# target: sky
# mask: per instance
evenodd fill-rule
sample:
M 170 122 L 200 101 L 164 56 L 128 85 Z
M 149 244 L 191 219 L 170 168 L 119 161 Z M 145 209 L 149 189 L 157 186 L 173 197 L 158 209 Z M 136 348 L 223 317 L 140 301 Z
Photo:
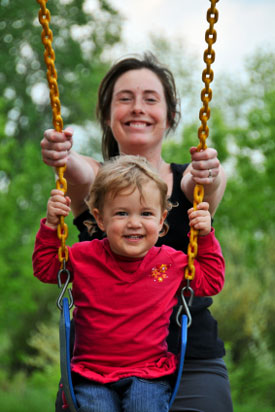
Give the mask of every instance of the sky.
M 166 37 L 172 42 L 174 38 L 182 39 L 183 43 L 187 48 L 187 53 L 197 56 L 198 64 L 201 64 L 200 70 L 204 69 L 203 54 L 207 46 L 205 39 L 205 30 L 210 26 L 205 17 L 210 4 L 210 0 L 110 0 L 111 4 L 124 16 L 123 33 L 124 45 L 112 50 L 112 56 L 113 60 L 131 53 L 139 53 L 148 50 L 148 41 L 149 33 L 159 34 Z M 238 76 L 243 73 L 245 59 L 259 48 L 266 48 L 275 50 L 275 0 L 219 0 L 216 7 L 219 13 L 219 18 L 215 28 L 217 32 L 217 40 L 213 47 L 216 54 L 215 62 L 212 67 L 217 77 L 226 73 L 230 76 Z M 95 0 L 87 0 L 93 4 Z
M 202 58 L 206 45 L 204 34 L 209 25 L 206 19 L 206 13 L 210 5 L 210 0 L 111 0 L 112 4 L 121 12 L 125 19 L 123 27 L 123 36 L 126 46 L 119 52 L 124 53 L 140 52 L 148 49 L 148 33 L 159 33 L 172 41 L 174 37 L 183 39 L 188 49 Z M 219 12 L 219 18 L 215 28 L 218 34 L 217 41 L 213 47 L 216 53 L 215 65 L 213 68 L 218 71 L 232 73 L 241 71 L 246 57 L 257 50 L 257 48 L 275 47 L 275 0 L 220 0 L 216 6 Z

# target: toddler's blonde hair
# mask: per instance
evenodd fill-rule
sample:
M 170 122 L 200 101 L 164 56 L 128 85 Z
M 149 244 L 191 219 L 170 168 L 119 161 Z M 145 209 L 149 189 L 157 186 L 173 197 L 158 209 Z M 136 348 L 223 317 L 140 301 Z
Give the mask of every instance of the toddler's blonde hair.
M 104 202 L 107 194 L 114 198 L 122 191 L 126 189 L 132 189 L 132 193 L 136 188 L 140 191 L 141 200 L 143 196 L 142 189 L 143 185 L 149 181 L 154 181 L 156 184 L 160 194 L 160 206 L 162 212 L 171 210 L 172 206 L 171 202 L 167 199 L 167 193 L 168 189 L 167 185 L 146 159 L 140 156 L 128 155 L 122 155 L 113 158 L 102 165 L 97 174 L 94 182 L 91 187 L 90 193 L 86 201 L 86 203 L 91 213 L 95 207 L 101 213 L 103 212 Z M 89 233 L 93 233 L 95 228 L 93 222 L 86 221 L 85 223 L 88 228 Z M 166 221 L 160 234 L 162 237 L 168 232 L 168 225 Z

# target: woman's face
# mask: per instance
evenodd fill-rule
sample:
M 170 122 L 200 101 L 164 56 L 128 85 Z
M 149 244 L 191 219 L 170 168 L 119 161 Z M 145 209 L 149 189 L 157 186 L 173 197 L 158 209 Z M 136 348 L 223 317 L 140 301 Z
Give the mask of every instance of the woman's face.
M 162 140 L 169 126 L 167 118 L 167 105 L 162 84 L 157 75 L 150 70 L 145 69 L 131 70 L 126 72 L 119 77 L 115 84 L 111 103 L 110 118 L 108 123 L 118 144 L 120 152 L 126 154 L 142 154 L 148 150 L 152 151 L 156 148 L 161 149 Z

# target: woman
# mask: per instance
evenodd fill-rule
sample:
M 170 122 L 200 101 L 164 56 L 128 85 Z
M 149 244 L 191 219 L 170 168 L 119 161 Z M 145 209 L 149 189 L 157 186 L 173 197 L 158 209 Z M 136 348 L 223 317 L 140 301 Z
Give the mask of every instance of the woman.
M 121 153 L 144 156 L 158 171 L 167 184 L 170 201 L 179 205 L 169 213 L 168 222 L 170 228 L 167 235 L 159 239 L 158 245 L 164 244 L 186 252 L 188 241 L 187 233 L 188 223 L 187 211 L 192 205 L 194 187 L 196 183 L 203 184 L 205 188 L 205 199 L 210 205 L 209 210 L 213 217 L 225 190 L 226 179 L 215 150 L 208 147 L 205 151 L 197 152 L 195 146 L 190 149 L 192 163 L 183 165 L 168 164 L 161 157 L 162 144 L 164 136 L 177 125 L 179 119 L 178 102 L 174 80 L 170 71 L 164 67 L 150 54 L 140 58 L 126 58 L 115 64 L 104 77 L 99 88 L 98 97 L 97 115 L 103 131 L 102 150 L 104 160 Z M 222 412 L 232 412 L 232 407 L 229 384 L 226 368 L 222 358 L 225 353 L 223 342 L 217 337 L 217 324 L 207 308 L 213 303 L 211 298 L 195 298 L 191 308 L 192 324 L 188 331 L 188 341 L 184 371 L 178 394 L 171 411 Z M 50 130 L 45 131 L 41 144 L 43 161 L 50 166 L 56 167 L 67 164 L 65 176 L 68 184 L 68 195 L 72 199 L 71 207 L 75 217 L 74 223 L 80 231 L 79 240 L 85 240 L 89 238 L 83 222 L 90 218 L 85 201 L 89 189 L 101 164 L 93 158 L 82 156 L 71 150 L 73 131 L 69 128 L 60 133 Z M 179 330 L 175 320 L 176 307 L 171 322 L 168 343 L 170 351 L 177 353 L 178 349 Z M 97 231 L 98 238 L 105 235 Z M 57 411 L 62 411 L 61 406 L 57 405 Z

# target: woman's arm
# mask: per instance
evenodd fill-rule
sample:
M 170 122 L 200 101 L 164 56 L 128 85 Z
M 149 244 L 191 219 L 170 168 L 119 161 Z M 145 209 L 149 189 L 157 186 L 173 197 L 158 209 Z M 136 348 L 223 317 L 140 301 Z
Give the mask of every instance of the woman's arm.
M 200 184 L 204 185 L 204 200 L 209 203 L 209 210 L 212 216 L 213 217 L 218 206 L 223 197 L 226 185 L 226 178 L 225 173 L 217 157 L 217 152 L 215 149 L 209 148 L 203 151 L 197 152 L 196 148 L 192 147 L 190 150 L 192 161 L 185 171 L 181 183 L 181 189 L 189 200 L 193 203 L 193 192 L 196 184 Z
M 94 159 L 86 156 L 81 155 L 73 151 L 71 151 L 68 158 L 66 171 L 64 175 L 67 180 L 67 194 L 71 200 L 71 208 L 72 212 L 75 217 L 81 214 L 87 207 L 85 200 L 90 191 L 90 187 L 94 181 L 95 177 L 100 166 L 100 163 Z
M 77 216 L 87 209 L 87 207 L 84 201 L 89 192 L 91 184 L 92 184 L 97 173 L 100 163 L 93 158 L 81 155 L 71 150 L 73 143 L 73 128 L 67 128 L 61 133 L 51 129 L 45 131 L 44 136 L 41 142 L 41 152 L 44 163 L 55 168 L 66 165 L 66 170 L 64 176 L 67 181 L 67 193 L 71 200 L 71 208 L 74 216 Z

